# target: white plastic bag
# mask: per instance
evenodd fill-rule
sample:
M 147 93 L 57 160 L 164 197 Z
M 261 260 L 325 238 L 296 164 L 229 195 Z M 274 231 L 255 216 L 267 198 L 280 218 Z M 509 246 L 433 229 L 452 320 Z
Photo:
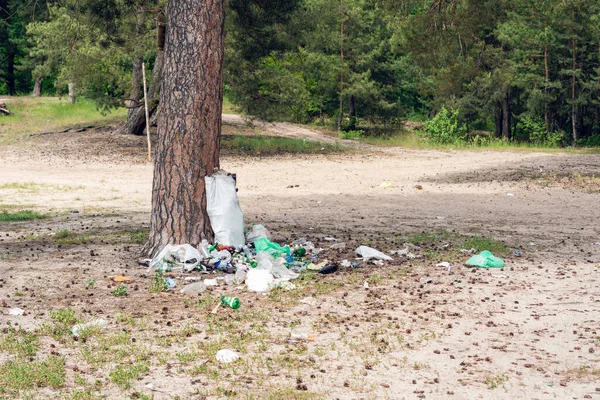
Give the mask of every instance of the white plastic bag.
M 216 360 L 222 363 L 230 363 L 235 361 L 239 359 L 240 357 L 237 353 L 232 350 L 228 349 L 221 349 L 223 350 L 219 350 L 216 354 Z
M 241 247 L 245 244 L 243 214 L 237 196 L 234 179 L 225 172 L 221 170 L 210 176 L 205 177 L 207 200 L 207 210 L 215 237 L 215 242 L 228 246 Z
M 249 291 L 261 293 L 266 293 L 270 291 L 274 278 L 272 274 L 268 270 L 264 269 L 259 269 L 255 268 L 248 271 L 245 282 L 247 286 Z
M 185 271 L 191 271 L 197 266 L 198 266 L 203 257 L 194 247 L 188 244 L 181 245 L 167 245 L 152 259 L 149 265 L 149 270 L 158 270 L 165 271 L 173 269 L 181 269 Z
M 269 241 L 272 238 L 270 233 L 267 228 L 260 224 L 255 224 L 253 227 L 252 231 L 247 234 L 247 242 L 252 243 L 256 240 L 263 237 L 268 239 Z
M 367 261 L 371 259 L 377 259 L 390 261 L 394 260 L 389 256 L 377 250 L 367 246 L 361 246 L 356 249 L 356 253 L 361 256 L 362 256 L 365 261 Z

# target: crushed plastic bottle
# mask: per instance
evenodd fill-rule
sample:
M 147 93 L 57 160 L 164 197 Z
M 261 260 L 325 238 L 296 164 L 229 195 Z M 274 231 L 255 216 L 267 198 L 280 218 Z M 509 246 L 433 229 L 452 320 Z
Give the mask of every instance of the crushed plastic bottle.
M 107 322 L 103 319 L 98 319 L 82 324 L 77 324 L 73 326 L 69 332 L 72 336 L 77 337 L 81 334 L 82 331 L 95 328 L 103 329 L 107 326 Z
M 185 295 L 194 295 L 199 294 L 205 291 L 206 287 L 203 282 L 196 282 L 185 286 L 180 292 L 181 293 Z

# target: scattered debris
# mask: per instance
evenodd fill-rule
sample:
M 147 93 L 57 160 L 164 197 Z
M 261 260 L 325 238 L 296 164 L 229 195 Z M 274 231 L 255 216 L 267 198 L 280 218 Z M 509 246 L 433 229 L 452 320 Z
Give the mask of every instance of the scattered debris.
M 383 182 L 378 186 L 383 188 L 385 189 L 394 187 L 393 186 L 391 183 L 387 182 L 383 181 L 385 182 Z
M 82 324 L 77 324 L 73 326 L 69 332 L 73 337 L 78 337 L 81 333 L 81 332 L 96 328 L 99 329 L 103 329 L 107 326 L 107 322 L 103 319 L 98 319 Z
M 362 257 L 365 262 L 371 259 L 377 259 L 381 260 L 392 261 L 393 258 L 377 250 L 367 246 L 361 246 L 356 249 L 356 253 Z
M 112 279 L 115 282 L 128 282 L 132 281 L 132 278 L 127 276 L 117 275 L 108 278 Z
M 466 265 L 471 266 L 475 266 L 481 268 L 501 268 L 505 265 L 504 261 L 500 258 L 495 256 L 489 251 L 485 250 L 478 255 L 473 255 L 468 261 L 467 259 Z
M 15 316 L 21 316 L 24 314 L 24 310 L 20 308 L 13 308 L 8 311 L 9 316 L 10 315 Z
M 222 363 L 230 363 L 235 361 L 239 359 L 240 357 L 237 353 L 232 350 L 226 349 L 221 349 L 223 350 L 219 350 L 216 354 L 216 360 Z

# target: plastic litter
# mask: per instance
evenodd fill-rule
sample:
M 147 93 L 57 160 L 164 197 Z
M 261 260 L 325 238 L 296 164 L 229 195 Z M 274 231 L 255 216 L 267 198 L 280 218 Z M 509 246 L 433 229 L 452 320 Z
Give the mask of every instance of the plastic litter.
M 495 256 L 489 251 L 485 250 L 478 255 L 474 255 L 465 263 L 469 266 L 475 266 L 481 268 L 501 268 L 505 265 L 504 261 L 500 258 Z
M 319 271 L 320 274 L 330 274 L 335 272 L 338 270 L 338 266 L 336 264 L 332 264 L 324 267 L 320 270 Z
M 267 228 L 260 224 L 255 224 L 253 227 L 252 231 L 248 233 L 246 237 L 248 242 L 253 244 L 255 240 L 261 238 L 265 238 L 269 240 L 271 240 L 271 235 Z
M 204 279 L 203 283 L 204 283 L 205 286 L 217 286 L 218 284 L 217 279 Z
M 176 287 L 176 281 L 174 279 L 170 278 L 165 278 L 164 281 L 167 286 L 168 290 L 169 289 Z
M 15 316 L 21 316 L 24 314 L 24 310 L 20 308 L 13 308 L 8 311 L 9 316 L 10 315 Z
M 261 293 L 267 293 L 270 289 L 271 285 L 274 280 L 273 276 L 268 270 L 264 269 L 251 269 L 247 274 L 245 282 L 249 291 Z
M 235 309 L 239 309 L 241 305 L 240 301 L 237 297 L 223 296 L 221 298 L 221 305 L 231 307 L 229 308 Z
M 98 319 L 82 324 L 77 324 L 73 326 L 69 332 L 72 336 L 77 337 L 81 334 L 82 331 L 95 328 L 103 329 L 107 326 L 107 322 L 103 319 Z
M 290 337 L 289 341 L 292 342 L 298 342 L 310 340 L 314 339 L 313 335 L 311 335 L 305 332 L 296 329 L 292 329 L 290 333 Z
M 261 237 L 254 241 L 254 246 L 257 252 L 262 252 L 262 251 L 266 252 L 270 254 L 274 257 L 278 257 L 284 254 L 290 254 L 290 250 L 289 246 L 283 246 L 283 247 L 276 243 L 272 242 L 265 237 Z
M 383 260 L 390 261 L 394 260 L 389 256 L 377 250 L 367 246 L 361 246 L 356 249 L 356 253 L 364 258 L 362 259 L 366 261 L 367 261 L 371 259 L 378 259 Z
M 215 242 L 239 248 L 245 245 L 244 228 L 244 220 L 243 215 L 236 192 L 235 181 L 231 175 L 229 175 L 224 171 L 220 170 L 211 176 L 206 176 L 205 178 L 207 201 L 207 211 L 215 237 Z
M 331 246 L 329 247 L 332 249 L 344 249 L 346 247 L 346 243 L 344 242 L 337 242 L 339 243 L 335 243 Z
M 194 282 L 194 283 L 187 285 L 182 289 L 179 292 L 185 295 L 194 295 L 199 294 L 205 291 L 206 287 L 203 282 Z
M 237 353 L 232 350 L 228 349 L 221 349 L 223 350 L 219 350 L 216 354 L 216 360 L 222 363 L 230 363 L 235 361 L 239 359 L 240 357 Z
M 184 271 L 190 271 L 197 267 L 203 258 L 197 249 L 188 244 L 184 244 L 182 245 L 167 245 L 154 257 L 150 263 L 149 268 L 151 270 L 169 271 L 175 269 L 180 269 Z
M 448 262 L 441 262 L 436 264 L 436 267 L 442 267 L 446 268 L 448 272 L 451 272 L 452 270 L 452 265 Z
M 390 188 L 392 188 L 393 185 L 391 183 L 387 182 L 383 181 L 385 182 L 383 182 L 378 186 L 383 188 L 385 189 Z
M 132 281 L 132 278 L 125 276 L 119 275 L 117 275 L 111 278 L 115 282 L 127 282 Z
M 347 268 L 352 266 L 352 264 L 346 259 L 342 260 L 339 264 L 341 266 Z

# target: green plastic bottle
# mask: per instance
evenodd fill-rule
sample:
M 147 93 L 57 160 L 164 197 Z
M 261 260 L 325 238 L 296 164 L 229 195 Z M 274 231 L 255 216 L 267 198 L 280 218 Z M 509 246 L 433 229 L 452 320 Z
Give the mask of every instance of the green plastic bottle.
M 241 304 L 240 300 L 236 297 L 222 296 L 221 299 L 221 303 L 223 306 L 227 306 L 232 308 L 235 309 L 239 309 L 241 305 Z
M 306 249 L 302 247 L 299 248 L 294 250 L 293 252 L 293 256 L 299 258 L 299 257 L 303 257 L 306 253 Z

